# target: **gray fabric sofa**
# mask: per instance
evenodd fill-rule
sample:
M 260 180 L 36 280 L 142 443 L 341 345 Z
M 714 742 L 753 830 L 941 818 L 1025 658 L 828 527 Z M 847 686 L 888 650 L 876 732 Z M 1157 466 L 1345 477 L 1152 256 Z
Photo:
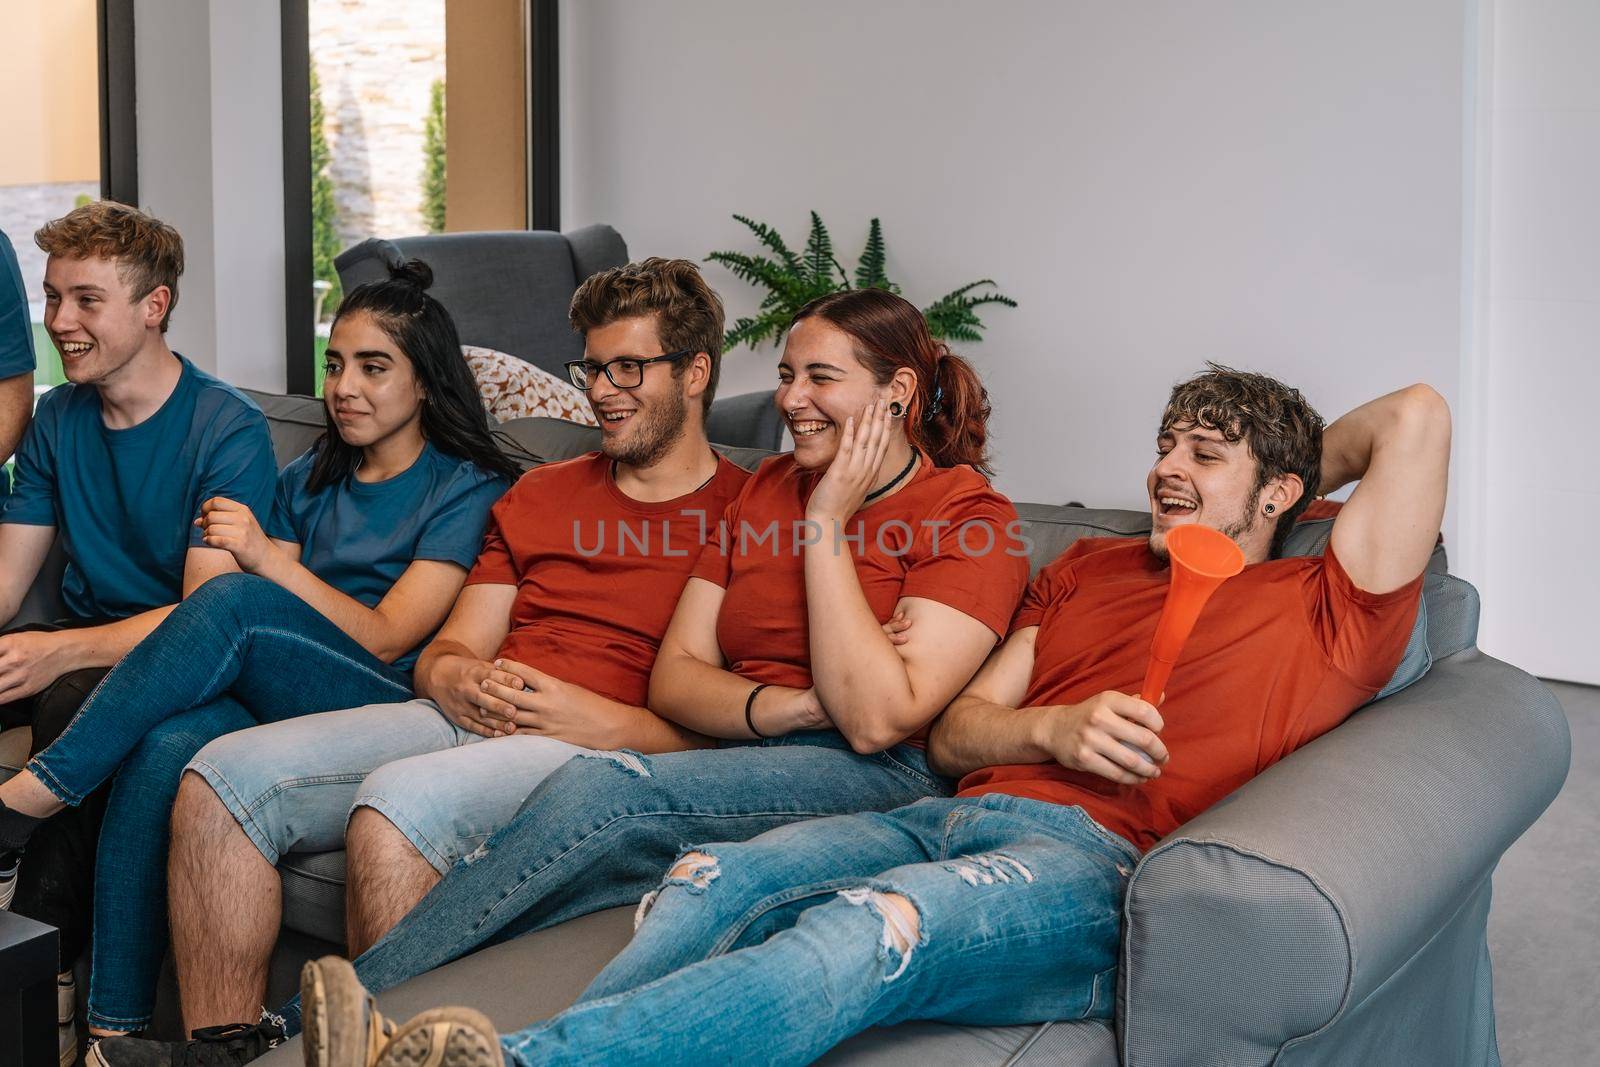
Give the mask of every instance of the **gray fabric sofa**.
M 1116 1022 L 1064 1021 L 1034 1026 L 980 1028 L 917 1023 L 870 1031 L 840 1045 L 824 1063 L 947 1065 L 951 1064 L 1498 1064 L 1486 931 L 1492 874 L 1502 853 L 1541 813 L 1560 789 L 1570 760 L 1566 718 L 1552 693 L 1530 676 L 1475 649 L 1478 597 L 1470 585 L 1446 573 L 1441 549 L 1425 582 L 1426 644 L 1434 666 L 1420 682 L 1363 709 L 1343 725 L 1284 760 L 1162 841 L 1139 863 L 1128 892 Z M 441 1003 L 472 1003 L 509 1031 L 567 1006 L 631 935 L 631 910 L 615 908 L 476 953 L 379 996 L 381 1009 L 399 1018 Z M 273 970 L 273 999 L 291 992 L 300 961 L 337 948 L 342 934 L 343 852 L 287 856 L 283 864 L 284 928 Z M 1143 513 L 1021 504 L 1036 569 L 1080 536 L 1139 536 L 1149 528 Z M 549 419 L 526 419 L 500 427 L 522 450 L 548 461 L 591 449 L 595 430 Z M 271 420 L 280 462 L 299 454 L 320 429 L 320 416 L 303 398 L 259 397 Z M 0 735 L 0 777 L 26 752 L 24 730 Z M 1302 523 L 1290 551 L 1319 551 L 1329 523 Z M 31 598 L 33 617 L 49 617 L 53 587 L 47 574 Z M 273 1067 L 299 1062 L 295 1043 L 260 1061 Z M 753 465 L 764 452 L 729 448 L 734 461 Z M 759 1049 L 727 1050 L 733 1060 L 760 1061 Z
M 578 285 L 592 274 L 628 262 L 628 250 L 620 234 L 610 226 L 596 224 L 565 233 L 541 231 L 472 232 L 367 240 L 341 253 L 334 263 L 346 292 L 360 284 L 386 277 L 388 265 L 410 257 L 427 261 L 436 276 L 431 292 L 452 313 L 463 343 L 491 348 L 514 355 L 566 380 L 565 362 L 583 356 L 583 342 L 568 325 L 568 305 Z M 709 414 L 708 431 L 713 439 L 747 447 L 778 449 L 784 429 L 768 392 L 718 399 Z

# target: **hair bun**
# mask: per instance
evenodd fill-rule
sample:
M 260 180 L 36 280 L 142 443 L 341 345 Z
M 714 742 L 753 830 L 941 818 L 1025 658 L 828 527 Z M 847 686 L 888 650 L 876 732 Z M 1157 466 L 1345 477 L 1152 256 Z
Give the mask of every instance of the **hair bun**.
M 431 268 L 425 261 L 413 258 L 389 267 L 390 280 L 414 287 L 420 291 L 425 291 L 432 286 L 434 276 Z

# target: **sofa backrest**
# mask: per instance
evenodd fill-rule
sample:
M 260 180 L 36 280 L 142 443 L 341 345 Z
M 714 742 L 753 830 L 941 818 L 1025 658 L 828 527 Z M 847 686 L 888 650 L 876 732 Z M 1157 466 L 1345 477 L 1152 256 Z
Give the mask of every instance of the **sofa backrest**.
M 1442 544 L 1430 561 L 1421 612 L 1396 681 L 1415 681 L 1433 661 L 1474 645 L 1478 620 L 1478 592 L 1468 583 L 1446 573 L 1447 561 Z M 1150 531 L 1148 512 L 1025 503 L 1016 504 L 1030 547 L 1030 569 L 1035 573 L 1081 537 L 1142 537 Z M 504 449 L 526 466 L 571 458 L 599 448 L 599 429 L 552 418 L 528 418 L 508 421 L 495 429 Z M 278 466 L 282 467 L 308 449 L 325 428 L 323 406 L 317 399 L 246 391 L 267 415 Z M 32 589 L 20 622 L 59 617 L 60 546 Z M 1323 552 L 1334 520 L 1330 518 L 1299 523 L 1285 544 L 1286 555 L 1306 555 Z M 715 445 L 734 462 L 750 470 L 774 453 L 766 450 Z
M 344 290 L 387 277 L 388 265 L 412 257 L 426 261 L 435 275 L 431 293 L 450 311 L 463 344 L 478 345 L 511 354 L 565 379 L 564 362 L 581 357 L 583 344 L 568 323 L 568 306 L 579 283 L 595 273 L 627 262 L 627 247 L 615 228 L 594 224 L 565 234 L 547 231 L 517 231 L 452 233 L 365 241 L 341 253 L 334 262 Z

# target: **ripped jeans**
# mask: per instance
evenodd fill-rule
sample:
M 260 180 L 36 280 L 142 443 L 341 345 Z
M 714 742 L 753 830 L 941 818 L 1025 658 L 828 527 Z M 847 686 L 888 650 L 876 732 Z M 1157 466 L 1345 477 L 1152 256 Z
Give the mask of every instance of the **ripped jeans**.
M 684 853 L 660 889 L 643 900 L 636 935 L 570 1009 L 552 1019 L 501 1039 L 510 1061 L 521 1065 L 578 1063 L 637 1064 L 704 1062 L 808 1063 L 863 1028 L 917 1019 L 992 1026 L 1113 1015 L 1122 897 L 1138 854 L 1132 845 L 1097 826 L 1081 809 L 997 793 L 971 798 L 927 799 L 893 811 L 826 818 L 776 828 L 742 844 L 704 844 Z
M 512 820 L 450 871 L 409 914 L 353 963 L 366 988 L 377 993 L 480 948 L 596 911 L 640 902 L 689 842 L 712 840 L 744 840 L 792 822 L 852 812 L 890 810 L 948 791 L 948 784 L 928 771 L 923 750 L 903 744 L 873 755 L 857 755 L 836 731 L 815 731 L 722 748 L 651 755 L 617 752 L 575 756 L 539 783 Z M 301 1014 L 299 997 L 278 1009 L 289 1033 L 298 1032 Z

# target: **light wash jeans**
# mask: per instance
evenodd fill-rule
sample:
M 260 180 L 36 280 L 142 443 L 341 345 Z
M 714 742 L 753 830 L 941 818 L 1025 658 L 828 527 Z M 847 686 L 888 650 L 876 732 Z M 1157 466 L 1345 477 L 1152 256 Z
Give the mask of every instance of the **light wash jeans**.
M 744 839 L 801 820 L 856 811 L 884 811 L 949 791 L 946 783 L 928 771 L 922 750 L 904 744 L 867 757 L 854 753 L 839 733 L 827 730 L 723 748 L 646 756 L 627 751 L 580 756 L 555 771 L 529 796 L 513 820 L 454 868 L 394 929 L 354 962 L 365 987 L 380 992 L 492 942 L 504 940 L 588 913 L 637 901 L 654 887 L 686 841 Z M 292 1034 L 300 1028 L 299 998 L 280 1009 Z
M 75 805 L 116 773 L 97 850 L 89 1024 L 115 1030 L 139 1029 L 149 1025 L 157 979 L 167 943 L 166 867 L 170 810 L 184 766 L 207 741 L 230 730 L 332 708 L 410 696 L 410 675 L 378 660 L 297 596 L 262 578 L 229 573 L 210 580 L 183 601 L 103 679 L 59 738 L 30 761 L 29 767 L 63 802 Z
M 519 734 L 488 739 L 454 725 L 431 700 L 420 699 L 334 711 L 271 724 L 223 737 L 206 746 L 188 767 L 204 778 L 266 859 L 275 866 L 285 853 L 329 851 L 343 847 L 348 818 L 356 807 L 369 806 L 384 815 L 441 874 L 511 820 L 536 785 L 573 756 L 590 751 L 557 739 Z
M 920 1019 L 979 1025 L 1007 1025 L 1058 1019 L 1109 1018 L 1114 1010 L 1122 897 L 1138 855 L 1132 845 L 1097 826 L 1081 809 L 992 793 L 975 799 L 929 799 L 897 810 L 816 820 L 773 830 L 745 843 L 700 845 L 645 903 L 635 937 L 566 1013 L 501 1039 L 510 1060 L 525 1067 L 572 1063 L 641 1064 L 708 1062 L 809 1063 L 846 1038 L 869 1027 Z M 909 902 L 911 916 L 892 905 Z

